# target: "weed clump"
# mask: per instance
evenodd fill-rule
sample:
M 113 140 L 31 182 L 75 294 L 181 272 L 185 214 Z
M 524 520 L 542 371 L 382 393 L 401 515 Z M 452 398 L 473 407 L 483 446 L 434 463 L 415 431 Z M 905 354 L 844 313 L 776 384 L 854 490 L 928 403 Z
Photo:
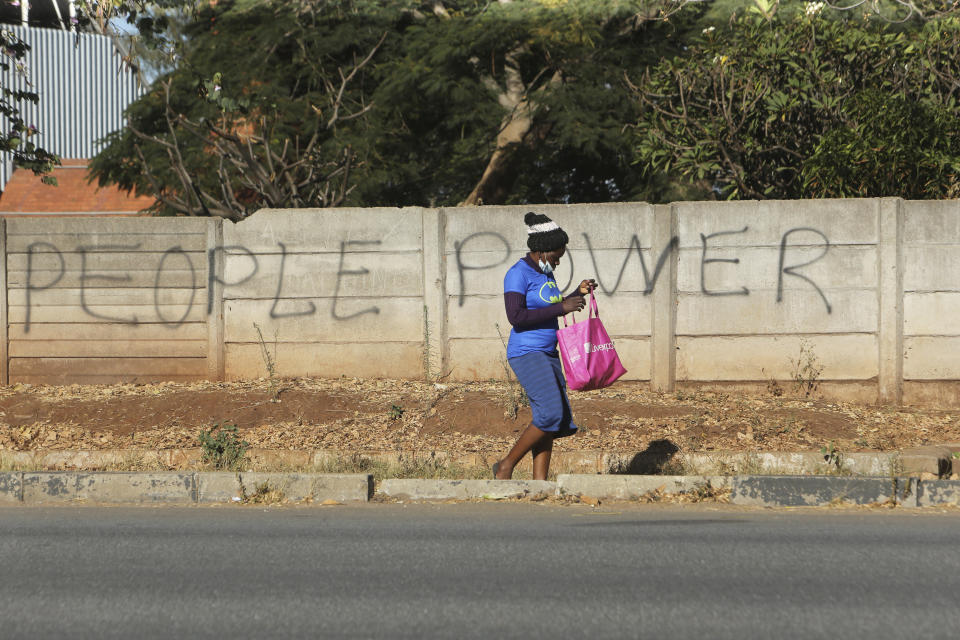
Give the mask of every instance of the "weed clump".
M 263 504 L 267 505 L 274 504 L 279 504 L 285 501 L 286 497 L 282 488 L 271 486 L 268 482 L 256 483 L 253 493 L 247 493 L 245 488 L 241 484 L 242 492 L 241 502 L 248 504 Z
M 217 423 L 210 430 L 202 430 L 199 436 L 203 463 L 217 470 L 228 470 L 237 471 L 246 461 L 246 454 L 250 444 L 237 435 L 238 427 L 234 424 L 225 423 L 221 424 Z
M 798 358 L 790 361 L 792 366 L 792 376 L 796 392 L 806 398 L 810 398 L 815 395 L 819 388 L 824 367 L 820 362 L 811 344 L 803 338 L 800 343 L 800 350 Z

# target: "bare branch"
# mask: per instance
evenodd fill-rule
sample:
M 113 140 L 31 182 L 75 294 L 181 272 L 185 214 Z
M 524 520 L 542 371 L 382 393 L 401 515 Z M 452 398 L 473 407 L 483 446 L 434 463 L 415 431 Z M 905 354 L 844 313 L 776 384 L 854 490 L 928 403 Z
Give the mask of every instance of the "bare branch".
M 356 64 L 348 75 L 344 78 L 342 69 L 339 70 L 341 78 L 341 83 L 335 99 L 333 102 L 333 113 L 327 124 L 327 129 L 332 128 L 339 118 L 339 110 L 342 103 L 343 94 L 347 86 L 354 78 L 359 71 L 368 64 L 387 37 L 387 32 L 384 32 L 377 43 L 360 63 Z

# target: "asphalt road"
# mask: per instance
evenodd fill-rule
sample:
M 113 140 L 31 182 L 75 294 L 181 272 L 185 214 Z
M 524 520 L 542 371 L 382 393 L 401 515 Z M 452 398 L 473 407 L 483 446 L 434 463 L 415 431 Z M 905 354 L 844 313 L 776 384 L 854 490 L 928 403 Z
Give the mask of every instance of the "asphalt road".
M 729 507 L 630 507 L 615 509 L 527 504 L 374 505 L 265 509 L 248 507 L 130 508 L 106 507 L 0 507 L 0 638 L 274 638 L 278 637 L 475 638 L 957 638 L 960 628 L 960 514 L 870 510 L 752 510 Z

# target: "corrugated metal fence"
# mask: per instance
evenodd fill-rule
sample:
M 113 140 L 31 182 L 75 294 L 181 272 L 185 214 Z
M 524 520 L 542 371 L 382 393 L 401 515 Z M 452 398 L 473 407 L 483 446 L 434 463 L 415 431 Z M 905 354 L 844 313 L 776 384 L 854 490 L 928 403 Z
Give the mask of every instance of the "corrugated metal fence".
M 138 86 L 135 74 L 122 66 L 121 59 L 109 37 L 48 29 L 2 25 L 31 46 L 24 61 L 27 69 L 26 78 L 12 69 L 2 74 L 2 86 L 17 90 L 29 90 L 40 94 L 39 105 L 25 102 L 20 105 L 20 111 L 25 123 L 36 125 L 41 132 L 34 141 L 40 146 L 65 158 L 92 158 L 99 150 L 98 140 L 124 126 L 123 110 L 143 92 Z M 0 165 L 0 191 L 4 187 L 13 169 L 11 154 L 2 154 Z

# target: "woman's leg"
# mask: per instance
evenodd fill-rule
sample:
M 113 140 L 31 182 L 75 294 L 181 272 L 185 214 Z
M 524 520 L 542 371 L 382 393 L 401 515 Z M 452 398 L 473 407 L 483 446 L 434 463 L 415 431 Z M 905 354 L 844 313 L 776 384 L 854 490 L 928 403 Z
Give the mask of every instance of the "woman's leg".
M 496 475 L 496 479 L 510 479 L 515 467 L 527 452 L 533 450 L 544 443 L 549 443 L 548 447 L 552 447 L 553 436 L 531 424 L 521 433 L 518 439 L 505 458 L 499 461 Z M 548 452 L 547 465 L 549 465 L 549 450 Z
M 540 441 L 532 447 L 533 465 L 533 480 L 546 480 L 548 474 L 554 439 L 553 434 L 548 434 L 551 436 Z

